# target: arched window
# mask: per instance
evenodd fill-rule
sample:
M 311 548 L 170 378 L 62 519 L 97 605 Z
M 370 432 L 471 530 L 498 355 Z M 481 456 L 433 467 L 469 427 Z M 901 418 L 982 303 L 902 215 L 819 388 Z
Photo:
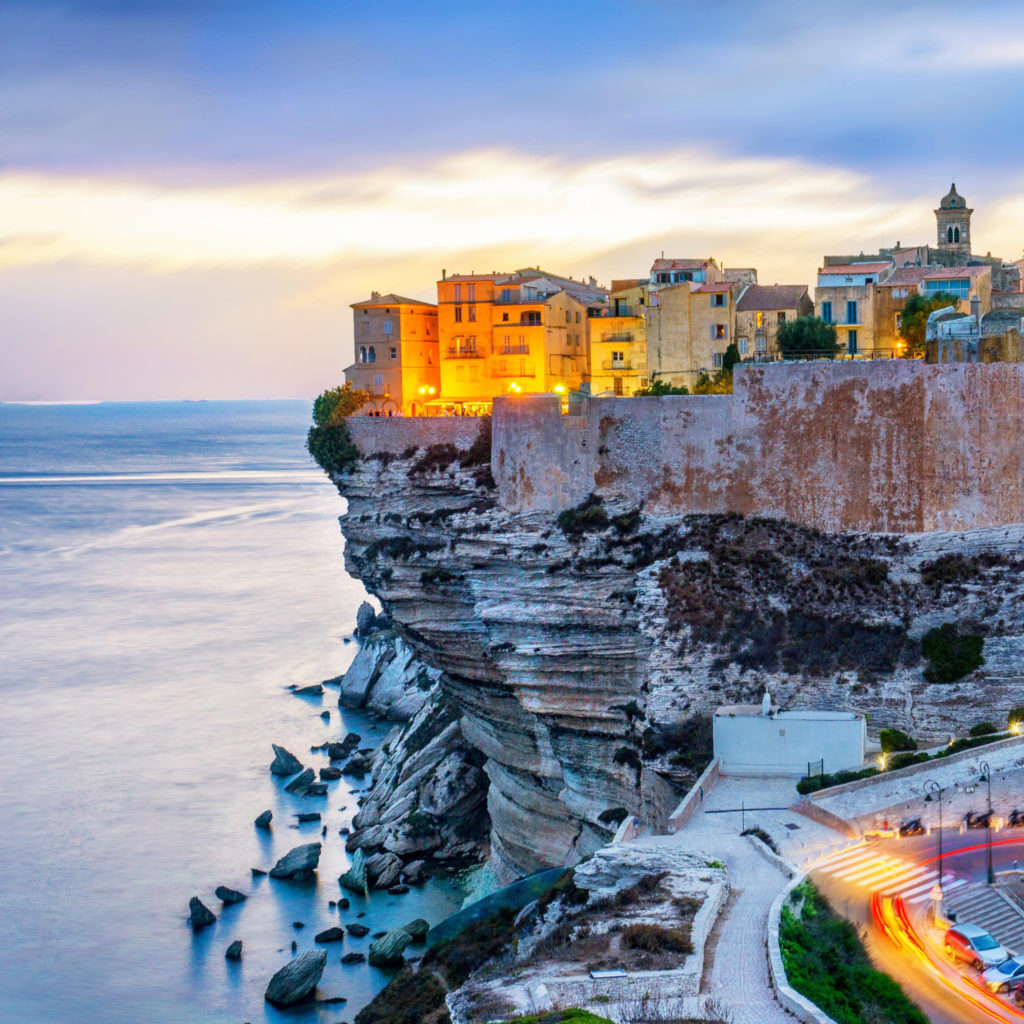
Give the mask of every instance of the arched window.
M 947 232 L 947 242 L 951 244 L 954 240 L 954 233 L 952 227 L 948 227 Z
M 367 361 L 370 363 L 374 363 L 376 360 L 376 356 L 375 349 L 373 346 L 369 346 L 367 353 Z
M 365 346 L 361 346 L 359 352 L 359 362 L 364 364 L 367 360 L 367 351 Z
M 955 227 L 953 234 L 953 240 L 956 244 L 960 242 L 960 231 L 959 227 Z

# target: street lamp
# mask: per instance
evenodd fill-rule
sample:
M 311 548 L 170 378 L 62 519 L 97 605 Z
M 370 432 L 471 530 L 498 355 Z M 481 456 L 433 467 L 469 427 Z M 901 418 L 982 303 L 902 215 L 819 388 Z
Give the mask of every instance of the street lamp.
M 939 819 L 938 846 L 938 881 L 940 892 L 944 896 L 943 886 L 942 843 L 942 788 L 935 780 L 929 780 L 924 783 L 925 801 L 929 802 L 936 798 L 938 799 Z
M 979 766 L 981 772 L 980 781 L 987 783 L 987 807 L 986 830 L 987 862 L 987 879 L 989 886 L 995 883 L 992 859 L 991 826 L 992 805 L 991 800 L 991 771 L 987 761 L 982 761 Z

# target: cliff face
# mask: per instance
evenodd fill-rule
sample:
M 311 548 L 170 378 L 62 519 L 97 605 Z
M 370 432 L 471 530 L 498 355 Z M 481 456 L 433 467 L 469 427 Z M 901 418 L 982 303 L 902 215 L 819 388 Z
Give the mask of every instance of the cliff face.
M 628 508 L 591 505 L 558 522 L 554 513 L 511 514 L 498 507 L 486 464 L 440 442 L 429 449 L 404 447 L 400 456 L 367 457 L 337 484 L 349 503 L 342 524 L 347 569 L 379 597 L 395 627 L 423 661 L 439 670 L 442 695 L 459 716 L 459 736 L 477 752 L 487 777 L 492 869 L 500 881 L 585 857 L 608 840 L 621 810 L 661 819 L 698 770 L 709 740 L 706 715 L 720 704 L 758 700 L 766 685 L 782 706 L 839 707 L 870 712 L 872 728 L 893 724 L 914 734 L 959 732 L 978 719 L 1004 720 L 1007 708 L 1024 702 L 1024 553 L 1024 530 L 1016 526 L 969 533 L 893 536 L 830 534 L 777 521 L 713 515 L 646 515 Z M 944 621 L 985 637 L 985 666 L 962 682 L 940 685 L 924 680 L 920 636 Z

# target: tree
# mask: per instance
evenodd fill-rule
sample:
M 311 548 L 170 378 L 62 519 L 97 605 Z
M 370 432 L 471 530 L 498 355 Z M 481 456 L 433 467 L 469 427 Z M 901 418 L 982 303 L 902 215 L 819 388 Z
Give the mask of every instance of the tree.
M 733 376 L 731 372 L 724 369 L 712 375 L 705 372 L 698 375 L 694 388 L 694 395 L 732 394 L 733 388 Z
M 313 424 L 307 433 L 307 450 L 324 471 L 330 475 L 345 472 L 354 467 L 359 457 L 359 452 L 351 438 L 345 422 L 346 417 L 357 411 L 370 399 L 368 393 L 352 387 L 350 383 L 322 392 L 315 400 L 313 406 Z
M 673 385 L 661 379 L 655 378 L 648 387 L 639 389 L 634 392 L 634 397 L 660 397 L 674 395 L 688 395 L 690 393 L 687 387 Z
M 839 350 L 836 328 L 815 316 L 803 316 L 779 325 L 777 337 L 777 344 L 785 358 L 815 355 L 836 355 Z
M 906 357 L 923 356 L 928 317 L 935 310 L 950 306 L 957 310 L 960 300 L 954 295 L 947 292 L 936 292 L 926 297 L 916 292 L 908 298 L 901 315 L 900 328 L 900 336 L 906 343 Z
M 731 343 L 724 354 L 722 364 L 722 371 L 731 375 L 734 366 L 741 362 L 741 357 L 736 343 Z

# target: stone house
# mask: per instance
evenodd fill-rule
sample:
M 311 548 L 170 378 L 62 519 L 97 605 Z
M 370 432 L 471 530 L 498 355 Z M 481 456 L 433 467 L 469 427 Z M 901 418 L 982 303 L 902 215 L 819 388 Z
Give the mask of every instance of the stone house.
M 736 303 L 736 342 L 741 358 L 757 360 L 772 359 L 778 356 L 777 336 L 779 328 L 783 323 L 814 313 L 814 305 L 806 285 L 759 285 L 755 283 L 747 286 L 740 295 Z
M 366 415 L 423 415 L 427 403 L 440 388 L 437 307 L 426 302 L 389 293 L 372 292 L 368 300 L 351 304 L 353 310 L 355 362 L 344 370 L 346 382 L 369 393 L 370 400 L 360 413 Z
M 875 323 L 877 282 L 892 271 L 892 263 L 887 260 L 869 259 L 842 264 L 829 263 L 826 257 L 825 264 L 818 270 L 815 294 L 815 314 L 827 323 L 836 325 L 839 343 L 847 355 L 856 356 L 873 352 L 876 346 Z
M 585 380 L 592 395 L 608 394 L 627 397 L 648 384 L 647 327 L 646 314 L 649 301 L 649 281 L 645 279 L 612 280 L 607 308 L 588 318 L 588 366 Z

